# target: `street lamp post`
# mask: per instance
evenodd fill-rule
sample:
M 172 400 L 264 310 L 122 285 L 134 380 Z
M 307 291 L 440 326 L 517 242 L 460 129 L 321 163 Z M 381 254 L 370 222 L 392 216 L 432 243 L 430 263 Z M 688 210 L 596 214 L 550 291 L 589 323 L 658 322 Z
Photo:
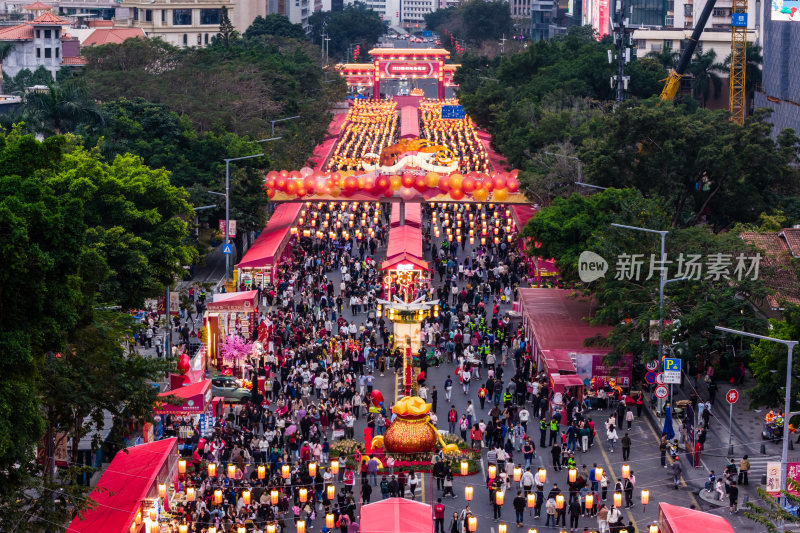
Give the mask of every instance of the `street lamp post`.
M 614 223 L 612 225 L 614 227 L 657 234 L 660 234 L 660 266 L 659 297 L 658 346 L 657 351 L 659 364 L 662 364 L 663 348 L 662 338 L 663 330 L 663 319 L 664 289 L 666 284 L 691 279 L 687 277 L 667 279 L 665 244 L 665 238 L 669 231 L 657 230 Z M 673 388 L 670 382 L 670 406 L 673 399 L 672 394 Z
M 788 460 L 789 426 L 789 421 L 791 417 L 800 413 L 800 412 L 791 412 L 791 383 L 793 352 L 794 347 L 799 343 L 797 341 L 781 339 L 755 334 L 753 333 L 716 326 L 716 330 L 738 335 L 779 343 L 785 345 L 788 350 L 786 380 L 784 404 L 783 434 L 781 460 L 780 483 L 780 487 L 781 491 L 787 491 L 787 486 L 786 469 Z M 780 531 L 784 531 L 783 520 L 779 525 Z
M 582 164 L 581 160 L 577 157 L 564 154 L 559 154 L 545 151 L 544 154 L 556 157 L 562 157 L 568 159 L 572 159 L 577 161 L 578 171 L 578 179 L 577 183 L 581 185 L 586 185 L 592 187 L 606 189 L 603 187 L 589 185 L 582 183 Z
M 236 161 L 254 158 L 264 156 L 264 153 L 234 158 L 228 158 L 224 159 L 226 167 L 225 190 L 225 194 L 213 191 L 207 191 L 208 193 L 225 197 L 225 217 L 224 240 L 225 245 L 229 245 L 230 201 L 230 174 L 229 167 L 231 161 Z M 225 264 L 226 266 L 225 275 L 226 282 L 230 276 L 230 254 L 225 254 Z

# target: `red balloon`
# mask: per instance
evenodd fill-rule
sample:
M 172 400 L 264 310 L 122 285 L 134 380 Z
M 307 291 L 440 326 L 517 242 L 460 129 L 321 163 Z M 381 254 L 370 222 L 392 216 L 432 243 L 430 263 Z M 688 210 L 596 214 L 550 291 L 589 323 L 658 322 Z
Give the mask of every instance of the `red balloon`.
M 279 173 L 277 171 L 273 170 L 271 171 L 269 171 L 266 176 L 267 179 L 273 179 L 273 180 L 278 177 Z
M 298 190 L 298 185 L 296 181 L 294 180 L 288 180 L 288 181 L 286 185 L 285 192 L 290 195 L 296 195 Z
M 187 373 L 190 369 L 190 359 L 187 353 L 184 352 L 179 358 L 177 363 L 177 367 L 181 374 Z
M 415 176 L 409 173 L 404 173 L 401 178 L 401 183 L 404 187 L 409 188 L 413 187 L 415 182 Z
M 270 188 L 268 189 L 267 190 L 267 194 L 269 199 L 273 199 L 274 198 L 276 193 L 275 189 L 271 188 Z
M 447 192 L 449 188 L 449 177 L 448 175 L 444 175 L 439 178 L 438 186 L 443 192 Z
M 275 187 L 276 177 L 274 176 L 268 176 L 265 181 L 265 187 L 270 189 Z
M 278 175 L 280 176 L 275 180 L 275 188 L 280 191 L 285 191 L 288 181 L 289 181 L 287 177 L 282 175 Z
M 519 189 L 519 180 L 515 177 L 511 176 L 513 177 L 509 177 L 507 181 L 507 185 L 509 192 L 514 193 L 518 191 Z
M 424 175 L 417 175 L 415 180 L 414 187 L 420 192 L 424 192 L 427 188 L 425 177 Z
M 303 178 L 302 174 L 298 171 L 296 170 L 289 172 L 289 177 L 292 179 L 298 180 Z
M 307 192 L 313 194 L 315 187 L 315 178 L 311 175 L 307 175 L 303 180 L 304 187 Z
M 281 176 L 284 177 L 288 177 L 290 172 L 284 169 L 279 172 L 280 177 Z
M 389 182 L 389 178 L 383 175 L 381 175 L 376 179 L 375 184 L 375 189 L 379 194 L 388 189 L 390 184 Z
M 358 181 L 356 177 L 352 176 L 347 176 L 344 181 L 344 188 L 346 192 L 351 193 L 355 192 L 358 187 Z
M 341 186 L 341 176 L 338 172 L 334 172 L 330 177 L 329 182 L 329 186 L 332 188 Z
M 506 188 L 507 184 L 507 180 L 505 176 L 506 175 L 499 174 L 494 178 L 493 182 L 495 190 L 496 189 L 502 189 Z
M 464 191 L 461 189 L 451 189 L 449 193 L 452 199 L 455 200 L 461 200 L 464 196 Z
M 371 400 L 373 404 L 373 406 L 378 407 L 383 401 L 384 403 L 384 398 L 382 394 L 379 390 L 375 389 L 374 388 L 371 394 Z
M 462 187 L 465 193 L 471 193 L 476 187 L 476 181 L 473 175 L 472 176 L 470 172 L 464 179 L 462 183 Z

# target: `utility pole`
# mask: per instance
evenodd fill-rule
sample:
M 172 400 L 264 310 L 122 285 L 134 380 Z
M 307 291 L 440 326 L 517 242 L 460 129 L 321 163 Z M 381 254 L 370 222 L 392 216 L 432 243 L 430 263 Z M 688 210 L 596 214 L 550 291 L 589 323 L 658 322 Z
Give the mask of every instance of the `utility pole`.
M 630 61 L 629 32 L 627 28 L 628 21 L 625 11 L 625 0 L 616 0 L 616 6 L 614 20 L 614 35 L 617 57 L 617 74 L 611 78 L 611 87 L 616 89 L 616 104 L 618 105 L 625 99 L 625 92 L 630 78 L 625 75 L 625 64 Z M 612 52 L 609 50 L 609 63 L 613 63 Z
M 501 51 L 501 55 L 505 54 L 504 53 L 504 44 L 507 39 L 506 40 L 504 33 L 500 41 Z

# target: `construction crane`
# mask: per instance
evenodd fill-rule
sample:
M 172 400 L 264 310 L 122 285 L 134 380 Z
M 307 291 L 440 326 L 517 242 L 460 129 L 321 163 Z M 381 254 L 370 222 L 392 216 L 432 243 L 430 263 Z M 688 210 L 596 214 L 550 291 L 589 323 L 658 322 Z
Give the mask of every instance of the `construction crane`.
M 684 75 L 686 68 L 689 64 L 696 48 L 707 21 L 715 5 L 716 0 L 707 0 L 706 4 L 700 16 L 693 32 L 682 54 L 676 67 L 670 72 L 660 96 L 661 101 L 673 101 L 680 87 L 680 82 Z M 743 1 L 746 5 L 746 0 L 733 0 L 734 2 Z
M 729 78 L 729 107 L 731 120 L 741 125 L 744 121 L 746 101 L 745 83 L 746 75 L 747 19 L 748 4 L 747 0 L 732 0 L 731 27 L 732 31 L 731 40 L 731 58 Z

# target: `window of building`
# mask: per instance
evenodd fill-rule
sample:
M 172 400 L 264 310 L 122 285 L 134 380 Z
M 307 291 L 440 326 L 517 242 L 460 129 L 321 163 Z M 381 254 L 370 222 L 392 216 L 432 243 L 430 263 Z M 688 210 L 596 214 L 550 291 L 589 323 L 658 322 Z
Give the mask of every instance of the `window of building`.
M 139 11 L 138 7 L 134 7 L 133 10 L 133 20 L 139 20 Z
M 219 25 L 221 20 L 221 9 L 200 9 L 200 24 Z
M 673 0 L 669 0 L 667 3 L 667 11 L 674 11 L 674 2 Z
M 165 25 L 166 23 L 166 10 L 161 10 L 161 21 L 162 25 Z
M 55 48 L 55 57 L 58 58 L 60 57 L 60 48 Z
M 716 17 L 722 17 L 726 15 L 726 10 L 724 9 L 715 9 L 712 11 L 712 15 Z
M 673 46 L 673 41 L 671 40 L 664 40 L 663 44 L 663 48 L 665 49 L 669 49 L 671 50 Z
M 197 34 L 197 45 L 201 45 L 202 43 L 202 34 Z
M 173 9 L 173 25 L 177 26 L 182 25 L 191 25 L 192 21 L 192 9 Z M 183 39 L 186 40 L 186 37 Z
M 44 49 L 45 55 L 44 57 L 47 58 L 51 58 L 52 56 L 52 49 L 48 47 Z
M 36 33 L 36 37 L 37 39 L 41 37 L 41 30 L 39 30 L 37 29 L 35 33 Z
M 209 35 L 207 32 L 204 36 L 204 41 L 205 45 L 208 45 L 209 43 Z
M 184 34 L 183 37 L 183 43 L 185 47 L 188 43 L 188 34 Z
M 684 7 L 684 16 L 690 17 L 693 16 L 693 5 L 691 4 L 685 4 Z
M 667 15 L 665 18 L 665 25 L 668 27 L 673 27 L 674 25 L 674 16 L 670 15 Z
M 150 9 L 146 9 L 145 12 L 145 21 L 148 22 L 152 22 L 152 10 Z
M 45 30 L 44 31 L 44 38 L 46 39 L 50 39 L 51 37 L 51 30 L 47 29 Z
M 37 47 L 36 50 L 36 56 L 37 58 L 41 58 L 41 48 Z

